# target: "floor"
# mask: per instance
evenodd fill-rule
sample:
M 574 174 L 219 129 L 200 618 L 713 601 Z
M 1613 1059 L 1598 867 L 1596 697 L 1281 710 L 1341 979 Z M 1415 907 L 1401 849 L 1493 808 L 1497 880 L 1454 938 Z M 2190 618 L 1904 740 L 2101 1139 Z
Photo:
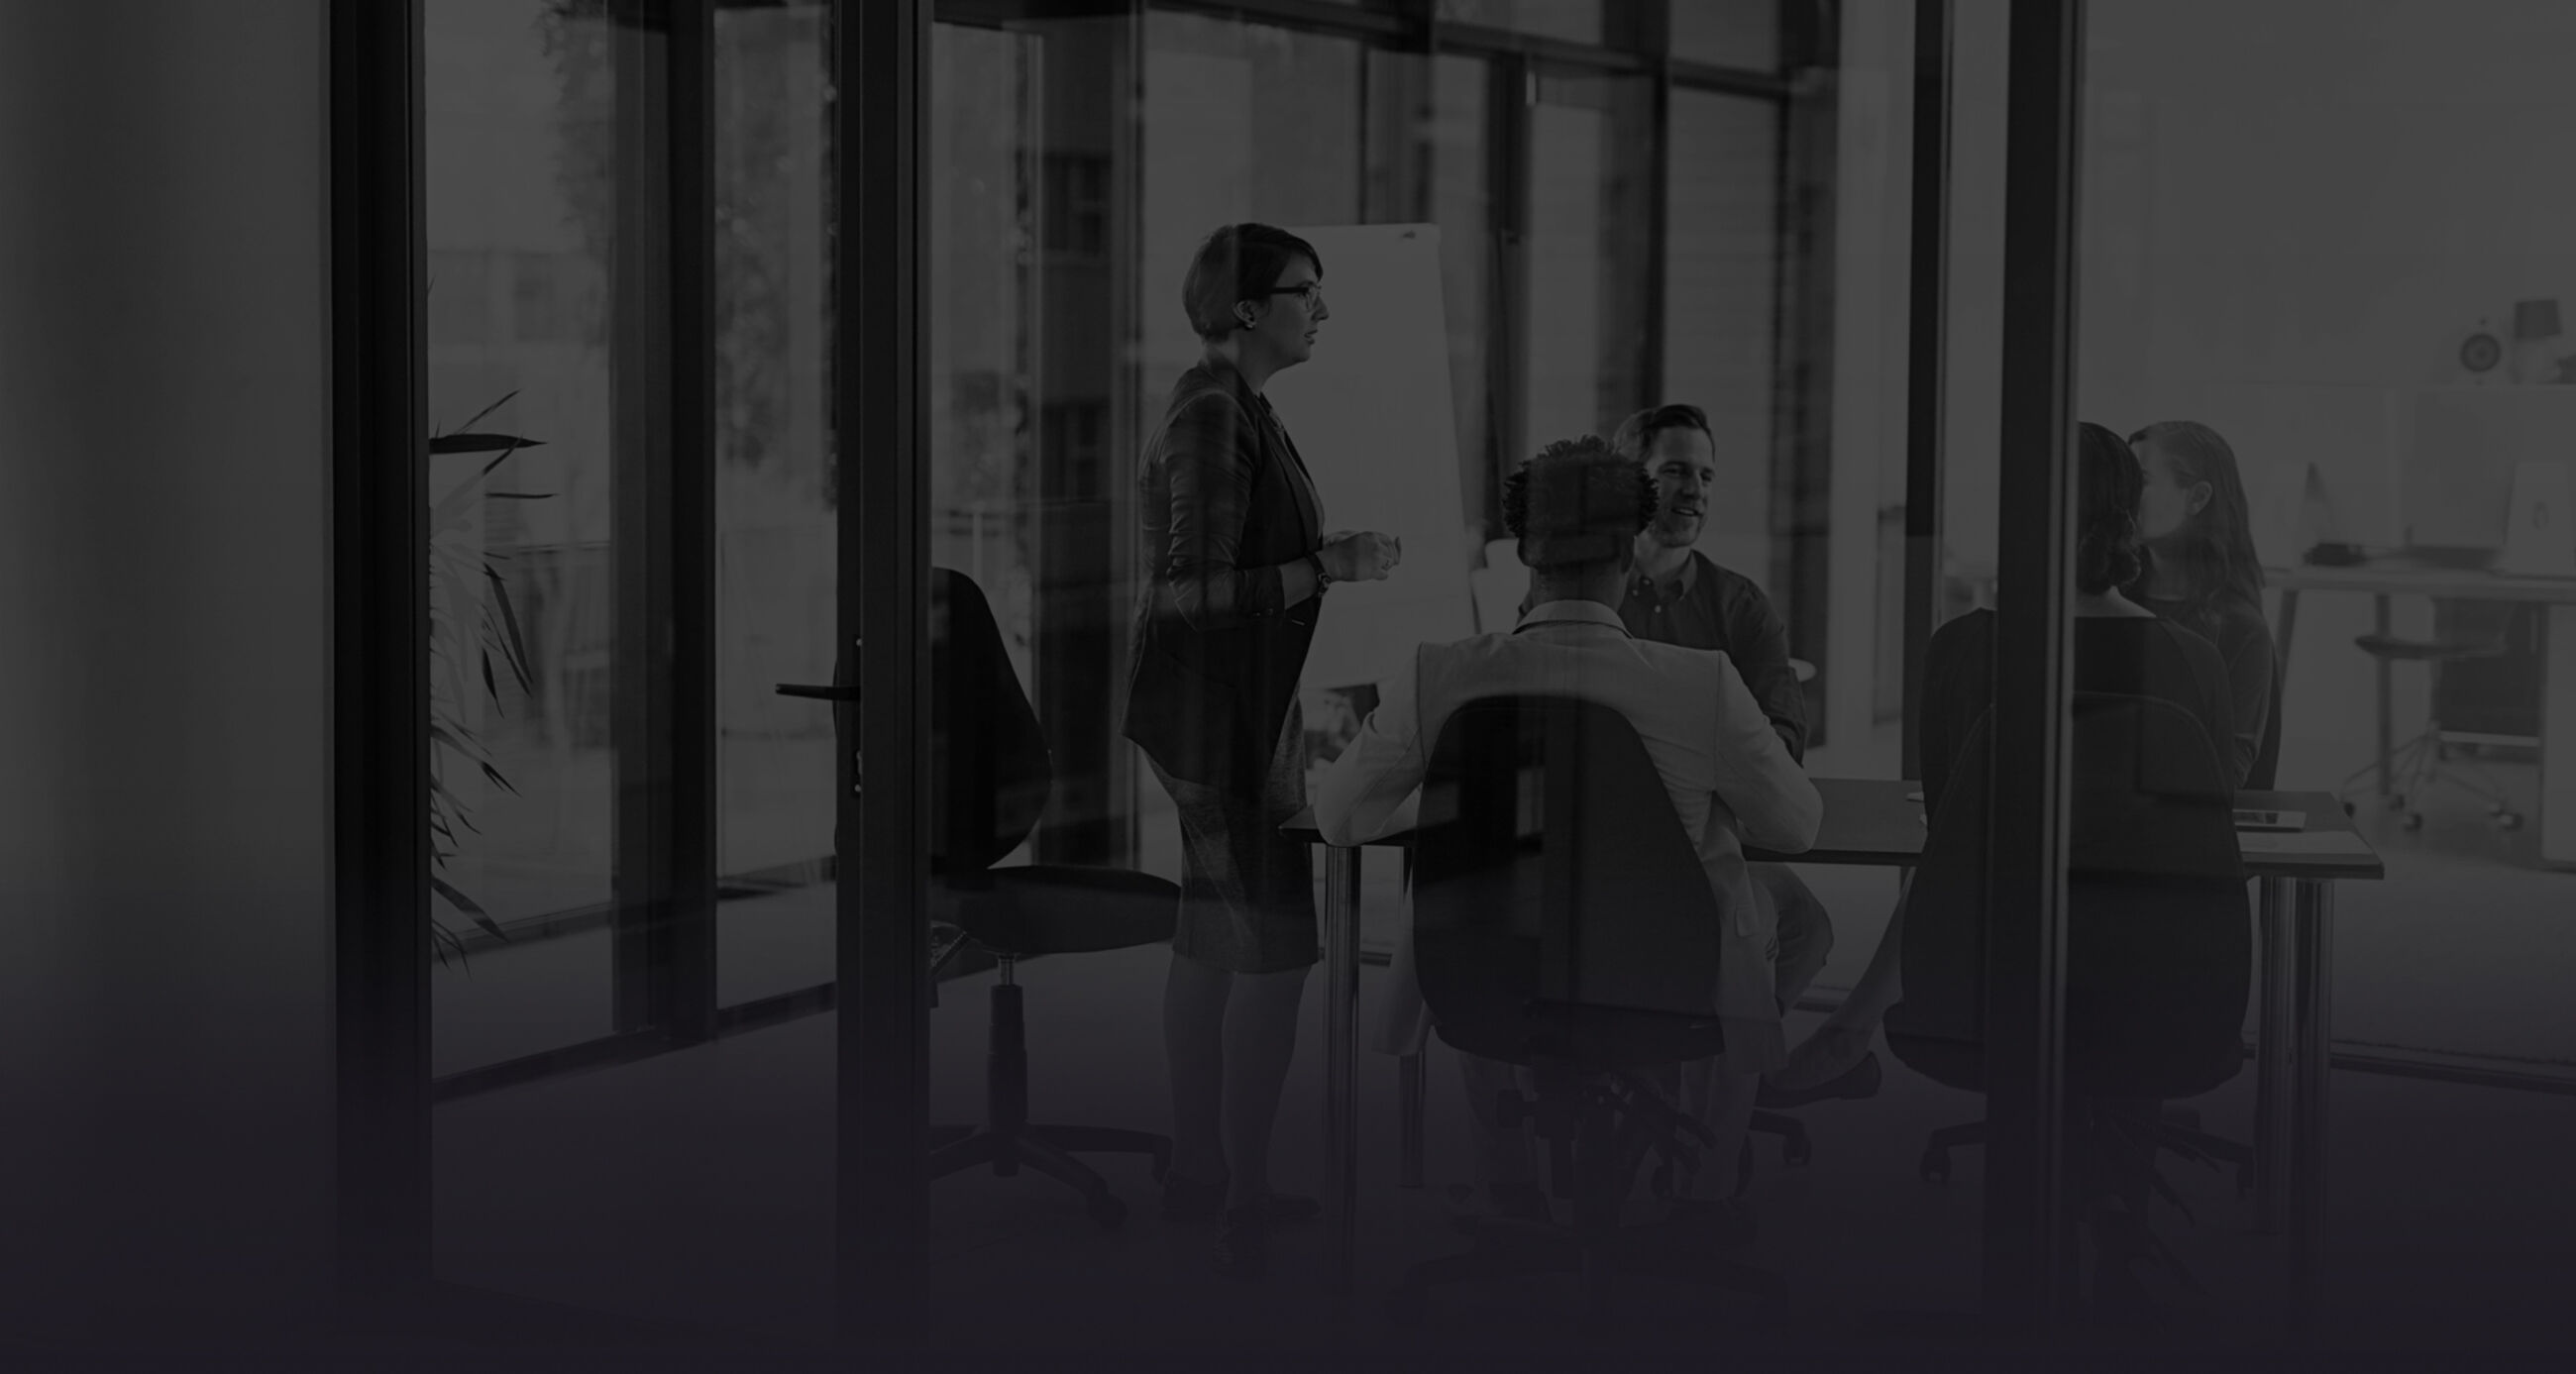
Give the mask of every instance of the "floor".
M 680 1055 L 446 1105 L 438 1116 L 440 1278 L 603 1312 L 759 1334 L 787 1349 L 815 1349 L 831 1334 L 831 1019 L 819 1017 Z M 1393 1060 L 1365 1062 L 1361 1301 L 1337 1305 L 1317 1286 L 1318 1236 L 1290 1235 L 1271 1282 L 1246 1290 L 1205 1273 L 1206 1232 L 1163 1225 L 1142 1160 L 1107 1159 L 1101 1166 L 1135 1211 L 1116 1234 L 1096 1229 L 1073 1194 L 1040 1176 L 970 1173 L 939 1183 L 932 1196 L 934 1327 L 952 1357 L 1091 1354 L 1123 1364 L 1262 1352 L 1323 1358 L 1343 1340 L 1373 1351 L 1499 1341 L 1518 1351 L 1550 1350 L 1579 1330 L 1571 1287 L 1537 1279 L 1442 1295 L 1421 1335 L 1397 1339 L 1381 1328 L 1375 1300 L 1409 1262 L 1457 1248 L 1448 1187 L 1464 1181 L 1462 1094 L 1445 1051 L 1434 1051 L 1426 1189 L 1396 1189 Z M 2576 1190 L 2561 1186 L 2576 1145 L 2576 1104 L 2569 1099 L 2341 1073 L 2334 1081 L 2333 1239 L 2316 1337 L 2337 1352 L 2425 1356 L 2571 1344 L 2559 1305 L 2576 1284 Z M 1968 1312 L 1977 1296 L 1979 1190 L 1973 1153 L 1947 1186 L 1924 1183 L 1915 1168 L 1925 1131 L 1975 1116 L 1976 1102 L 1896 1069 L 1877 1100 L 1808 1109 L 1818 1157 L 1793 1171 L 1766 1148 L 1755 1187 L 1761 1236 L 1744 1257 L 1788 1278 L 1784 1303 L 1639 1292 L 1624 1329 L 1629 1337 L 1819 1356 L 1943 1330 L 1928 1314 Z M 1155 1128 L 1164 1120 L 1154 1019 L 1161 952 L 1133 951 L 1027 970 L 1037 1117 Z M 2165 1211 L 2157 1225 L 2208 1295 L 2161 1284 L 2178 1348 L 2264 1348 L 2282 1277 L 2282 1246 L 2249 1233 L 2251 1214 L 2228 1177 L 2167 1164 L 2192 1220 Z M 955 984 L 938 1016 L 933 1078 L 942 1121 L 979 1118 L 984 1032 L 975 984 Z M 1309 1058 L 1291 1083 L 1279 1138 L 1281 1183 L 1311 1191 L 1320 1179 L 1318 1077 Z M 2215 1129 L 2243 1137 L 2250 1109 L 2250 1074 L 2201 1103 Z M 1320 995 L 1310 997 L 1306 1044 L 1319 1043 Z
M 810 1354 L 832 1335 L 833 1020 L 826 1015 L 644 1062 L 444 1104 L 437 1114 L 439 1276 L 449 1283 L 627 1320 L 677 1322 Z M 1163 1225 L 1141 1160 L 1100 1161 L 1134 1210 L 1116 1234 L 1095 1228 L 1074 1195 L 1040 1176 L 972 1173 L 938 1183 L 931 1200 L 934 1342 L 913 1363 L 960 1368 L 1000 1364 L 1234 1366 L 1264 1354 L 1284 1367 L 1351 1366 L 1364 1354 L 1446 1365 L 1471 1344 L 1492 1364 L 1561 1363 L 1582 1330 L 1570 1284 L 1535 1279 L 1441 1294 L 1419 1336 L 1385 1330 L 1376 1300 L 1410 1262 L 1459 1248 L 1449 1189 L 1465 1181 L 1463 1094 L 1445 1049 L 1433 1052 L 1427 1188 L 1397 1189 L 1393 1060 L 1364 1060 L 1360 1298 L 1338 1303 L 1318 1288 L 1319 1237 L 1287 1236 L 1271 1281 L 1247 1290 L 1206 1273 L 1207 1233 Z M 2333 1076 L 2330 1239 L 2310 1341 L 2337 1366 L 2369 1358 L 2422 1367 L 2480 1367 L 2515 1351 L 2576 1351 L 2561 1296 L 2576 1289 L 2576 1097 L 2343 1072 Z M 1816 1160 L 1791 1170 L 1766 1143 L 1754 1194 L 1762 1234 L 1743 1257 L 1785 1276 L 1784 1301 L 1640 1290 L 1610 1340 L 1623 1365 L 1666 1355 L 1751 1368 L 1972 1363 L 1947 1335 L 1979 1293 L 1980 1155 L 1964 1151 L 1947 1186 L 1917 1177 L 1925 1132 L 1974 1117 L 1979 1104 L 1893 1066 L 1877 1099 L 1809 1108 Z M 2364 808 L 2390 877 L 2341 887 L 2334 965 L 2338 1040 L 2346 1050 L 2387 1047 L 2576 1081 L 2576 1021 L 2559 1010 L 2576 951 L 2576 877 L 2539 870 L 2529 833 L 2496 830 L 2476 807 L 2452 798 L 2415 834 Z M 1144 950 L 1035 963 L 1024 968 L 1037 1118 L 1160 1129 L 1166 1118 L 1157 1015 L 1164 953 Z M 2155 1221 L 2205 1293 L 2157 1280 L 2170 1319 L 2145 1367 L 2278 1354 L 2285 1256 L 2225 1175 L 2167 1161 L 2182 1204 Z M 438 1005 L 441 1071 L 561 1039 L 605 1003 L 604 933 L 480 956 L 471 972 L 444 971 Z M 725 1001 L 829 978 L 831 890 L 816 888 L 725 908 Z M 981 1119 L 987 975 L 945 984 L 933 1019 L 935 1120 Z M 1887 872 L 1808 869 L 1840 932 L 1821 989 L 1848 987 L 1876 942 L 1895 886 Z M 1320 1185 L 1320 1071 L 1310 1050 L 1293 1073 L 1279 1133 L 1278 1180 L 1306 1192 Z M 2250 1134 L 2250 1072 L 2197 1104 L 2221 1134 Z M 1396 871 L 1380 862 L 1368 874 L 1374 942 L 1385 942 Z M 2284 766 L 2322 775 L 2342 754 L 2292 740 Z M 2490 769 L 2525 805 L 2537 784 L 2528 764 Z M 1310 987 L 1302 1045 L 1321 1044 L 1321 985 Z

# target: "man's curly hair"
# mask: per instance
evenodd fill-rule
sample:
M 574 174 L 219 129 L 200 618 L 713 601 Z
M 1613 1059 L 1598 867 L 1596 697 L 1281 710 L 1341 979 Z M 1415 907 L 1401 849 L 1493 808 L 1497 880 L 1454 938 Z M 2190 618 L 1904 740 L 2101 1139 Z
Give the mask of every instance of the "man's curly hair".
M 1531 567 L 1565 572 L 1616 559 L 1618 551 L 1651 523 L 1659 503 L 1652 479 L 1633 459 L 1623 456 L 1596 435 L 1553 442 L 1519 465 L 1505 480 L 1503 500 L 1506 527 L 1518 542 L 1521 561 Z

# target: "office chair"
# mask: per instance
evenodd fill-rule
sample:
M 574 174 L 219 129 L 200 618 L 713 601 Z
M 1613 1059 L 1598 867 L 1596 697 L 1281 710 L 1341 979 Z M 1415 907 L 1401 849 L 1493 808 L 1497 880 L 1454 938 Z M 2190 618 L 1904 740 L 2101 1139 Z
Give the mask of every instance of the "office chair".
M 1615 709 L 1566 697 L 1487 698 L 1459 710 L 1443 728 L 1427 767 L 1416 856 L 1414 960 L 1437 1036 L 1460 1052 L 1523 1067 L 1536 1077 L 1536 1093 L 1505 1092 L 1499 1105 L 1506 1126 L 1529 1121 L 1549 1146 L 1551 1191 L 1573 1203 L 1571 1223 L 1495 1218 L 1475 1221 L 1476 1250 L 1415 1265 L 1389 1299 L 1396 1321 L 1418 1320 L 1434 1284 L 1554 1272 L 1580 1273 L 1591 1316 L 1605 1318 L 1612 1274 L 1778 1292 L 1777 1276 L 1671 1244 L 1671 1228 L 1622 1228 L 1619 1217 L 1641 1160 L 1652 1154 L 1690 1167 L 1709 1133 L 1665 1101 L 1648 1079 L 1667 1066 L 1720 1054 L 1724 1035 L 1715 1010 L 1722 919 L 1704 872 L 1642 742 Z
M 2089 1204 L 2106 1259 L 2160 1258 L 2191 1281 L 2143 1228 L 2148 1198 L 2167 1191 L 2154 1166 L 2158 1150 L 2204 1160 L 2206 1135 L 2173 1122 L 2162 1104 L 2211 1091 L 2236 1076 L 2244 1061 L 2242 1031 L 2251 985 L 2250 911 L 2225 770 L 2198 723 L 2169 701 L 2079 692 L 2073 718 L 2064 1027 L 2070 1186 Z M 1884 1023 L 1890 1048 L 1900 1061 L 1947 1087 L 1983 1092 L 1984 927 L 1988 905 L 1986 817 L 1990 790 L 1990 717 L 1979 722 L 1960 752 L 1908 896 L 1901 952 L 1904 995 Z M 1949 1151 L 1985 1138 L 1982 1121 L 1933 1133 L 1919 1165 L 1927 1181 L 1947 1180 Z M 2098 1294 L 2128 1297 L 2126 1263 L 2097 1268 Z
M 1040 725 L 1018 683 L 987 602 L 972 580 L 952 570 L 932 569 L 933 914 L 956 925 L 997 959 L 998 980 L 991 992 L 986 1125 L 934 1127 L 928 1173 L 936 1179 L 982 1163 L 1009 1177 L 1024 1164 L 1083 1193 L 1090 1217 L 1106 1229 L 1122 1223 L 1126 1208 L 1099 1174 L 1072 1156 L 1091 1152 L 1146 1153 L 1157 1182 L 1169 1172 L 1169 1138 L 1142 1131 L 1033 1123 L 1028 1120 L 1028 1069 L 1022 989 L 1015 978 L 1017 961 L 1041 955 L 1106 951 L 1169 941 L 1181 894 L 1169 880 L 1126 870 L 1056 865 L 993 867 L 1025 840 L 1045 808 L 1052 785 L 1051 763 Z
M 2474 782 L 2450 766 L 2442 686 L 2452 667 L 2473 662 L 2504 658 L 2508 652 L 2503 625 L 2492 625 L 2476 604 L 2447 599 L 2437 602 L 2435 636 L 2427 640 L 2375 633 L 2356 637 L 2355 644 L 2379 663 L 2425 662 L 2434 674 L 2434 706 L 2424 732 L 2392 752 L 2385 761 L 2386 805 L 2403 812 L 2401 824 L 2409 832 L 2420 830 L 2426 821 L 2419 802 L 2430 786 L 2443 781 L 2484 801 L 2491 820 L 2502 830 L 2519 830 L 2525 819 L 2510 807 L 2500 787 L 2482 776 Z M 2383 761 L 2376 760 L 2350 775 L 2338 790 L 2348 814 L 2354 809 L 2349 797 L 2363 781 L 2381 773 Z

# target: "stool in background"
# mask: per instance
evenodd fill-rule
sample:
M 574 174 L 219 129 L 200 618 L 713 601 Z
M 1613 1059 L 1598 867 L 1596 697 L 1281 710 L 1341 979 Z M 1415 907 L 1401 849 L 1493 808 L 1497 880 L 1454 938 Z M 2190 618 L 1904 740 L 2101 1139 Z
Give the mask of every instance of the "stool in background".
M 2420 799 L 2433 784 L 2444 781 L 2486 802 L 2488 816 L 2503 830 L 2520 829 L 2524 818 L 2510 807 L 2501 788 L 2482 775 L 2474 780 L 2452 766 L 2448 737 L 2456 732 L 2445 723 L 2459 695 L 2445 690 L 2445 679 L 2460 665 L 2504 659 L 2509 651 L 2505 626 L 2475 613 L 2485 607 L 2447 600 L 2436 603 L 2436 631 L 2431 639 L 2412 639 L 2385 632 L 2359 635 L 2354 642 L 2384 668 L 2399 662 L 2429 663 L 2434 674 L 2433 709 L 2425 731 L 2401 747 L 2349 776 L 2339 790 L 2349 814 L 2354 808 L 2348 796 L 2363 780 L 2378 777 L 2388 807 L 2404 811 L 2402 825 L 2409 831 L 2420 830 L 2425 822 Z

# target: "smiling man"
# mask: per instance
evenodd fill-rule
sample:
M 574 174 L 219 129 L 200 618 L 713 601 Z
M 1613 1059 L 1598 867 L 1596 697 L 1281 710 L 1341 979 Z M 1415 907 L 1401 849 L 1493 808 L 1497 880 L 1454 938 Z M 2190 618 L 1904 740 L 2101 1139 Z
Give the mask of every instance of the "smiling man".
M 1667 404 L 1636 412 L 1620 425 L 1612 441 L 1617 453 L 1641 464 L 1658 494 L 1656 518 L 1636 538 L 1634 567 L 1618 612 L 1629 632 L 1639 639 L 1726 654 L 1793 758 L 1803 763 L 1807 732 L 1805 689 L 1791 661 L 1786 624 L 1754 581 L 1711 560 L 1694 547 L 1704 530 L 1717 477 L 1714 437 L 1704 410 L 1689 404 Z M 1785 864 L 1751 864 L 1751 876 L 1781 913 L 1779 945 L 1773 950 L 1785 1012 L 1821 970 L 1832 948 L 1832 924 L 1820 898 Z M 1827 1082 L 1795 1093 L 1766 1085 L 1762 1106 L 1791 1107 L 1827 1097 L 1869 1097 L 1877 1087 L 1881 1070 L 1873 1054 Z

